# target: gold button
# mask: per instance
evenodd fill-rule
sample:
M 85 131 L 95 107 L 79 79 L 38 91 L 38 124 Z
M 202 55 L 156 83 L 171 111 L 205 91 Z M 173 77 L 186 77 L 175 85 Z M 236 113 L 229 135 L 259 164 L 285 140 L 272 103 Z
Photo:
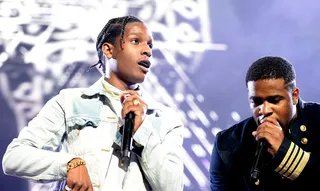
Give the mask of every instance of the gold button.
M 301 141 L 302 144 L 307 144 L 308 140 L 307 138 L 302 138 Z
M 305 132 L 307 128 L 306 127 L 305 125 L 301 125 L 300 128 L 301 131 L 304 132 Z

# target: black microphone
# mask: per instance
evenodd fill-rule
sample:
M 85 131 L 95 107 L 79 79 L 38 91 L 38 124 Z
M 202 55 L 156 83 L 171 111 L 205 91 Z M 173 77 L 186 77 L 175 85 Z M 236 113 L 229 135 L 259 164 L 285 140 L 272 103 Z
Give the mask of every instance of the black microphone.
M 129 112 L 126 116 L 124 125 L 122 129 L 122 134 L 121 153 L 121 157 L 120 164 L 125 170 L 126 171 L 129 165 L 130 160 L 131 142 L 133 134 L 134 126 L 134 121 L 135 115 L 133 112 Z
M 250 179 L 252 183 L 253 183 L 257 186 L 259 186 L 262 169 L 263 167 L 266 154 L 268 154 L 267 150 L 269 146 L 269 143 L 264 139 L 259 139 L 258 142 L 255 154 L 255 160 L 252 167 Z M 272 115 L 273 113 L 271 112 L 269 113 L 263 117 L 263 119 Z M 258 121 L 258 126 L 262 125 L 261 124 L 261 122 L 259 119 Z M 281 123 L 277 120 L 279 124 Z
M 268 145 L 268 144 L 266 140 L 262 139 L 263 140 L 259 140 L 257 146 L 255 154 L 255 160 L 252 167 L 251 171 L 251 175 L 250 178 L 251 182 L 258 186 L 260 184 L 260 180 L 262 168 L 264 164 L 264 157 L 267 151 Z

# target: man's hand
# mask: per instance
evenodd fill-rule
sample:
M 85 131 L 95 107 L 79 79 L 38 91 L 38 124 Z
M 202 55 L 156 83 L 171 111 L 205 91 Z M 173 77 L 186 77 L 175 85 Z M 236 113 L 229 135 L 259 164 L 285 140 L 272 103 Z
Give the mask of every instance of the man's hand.
M 127 97 L 125 98 L 120 99 L 123 100 L 122 105 L 123 105 L 122 112 L 122 118 L 126 118 L 124 117 L 130 112 L 134 112 L 135 116 L 134 123 L 134 133 L 139 128 L 143 121 L 148 107 L 147 105 L 142 99 L 138 92 L 131 90 L 127 90 L 120 96 L 123 97 Z M 130 94 L 130 96 L 124 96 L 128 94 Z
M 69 170 L 67 174 L 67 183 L 66 181 L 67 187 L 68 187 L 73 191 L 93 191 L 93 187 L 89 176 L 88 173 L 87 169 L 85 165 L 81 165 Z M 73 162 L 79 160 L 79 158 L 76 158 L 72 160 L 68 163 Z
M 261 119 L 261 123 L 258 127 L 257 130 L 252 133 L 252 134 L 256 139 L 257 140 L 265 139 L 269 144 L 268 150 L 269 154 L 270 152 L 274 157 L 277 152 L 284 138 L 284 133 L 280 125 L 276 119 L 269 117 L 267 117 L 262 120 Z

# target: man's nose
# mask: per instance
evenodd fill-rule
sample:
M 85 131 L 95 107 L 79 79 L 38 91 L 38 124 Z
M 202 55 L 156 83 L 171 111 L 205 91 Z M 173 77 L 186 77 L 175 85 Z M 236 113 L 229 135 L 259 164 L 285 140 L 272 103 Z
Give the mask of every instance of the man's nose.
M 149 57 L 153 56 L 152 55 L 152 50 L 149 45 L 146 45 L 146 47 L 145 45 L 143 49 L 142 47 L 141 54 L 141 55 L 145 55 Z
M 265 101 L 264 101 L 262 105 L 261 103 L 260 110 L 260 114 L 261 114 L 265 117 L 272 115 L 273 112 L 272 107 L 272 106 L 269 102 Z

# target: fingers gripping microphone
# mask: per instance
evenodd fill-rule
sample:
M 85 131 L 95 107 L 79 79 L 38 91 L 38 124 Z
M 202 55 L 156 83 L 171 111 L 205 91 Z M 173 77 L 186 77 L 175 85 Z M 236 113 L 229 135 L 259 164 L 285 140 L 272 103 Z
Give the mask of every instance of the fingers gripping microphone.
M 260 183 L 261 172 L 264 164 L 264 157 L 267 151 L 268 145 L 267 141 L 264 139 L 260 139 L 262 140 L 258 140 L 258 142 L 255 154 L 255 159 L 251 170 L 251 174 L 250 178 L 251 182 L 258 186 Z M 260 125 L 260 121 L 258 121 L 258 126 Z
M 129 112 L 126 116 L 124 125 L 122 129 L 122 133 L 121 152 L 121 156 L 120 165 L 125 168 L 126 171 L 128 167 L 130 160 L 130 152 L 131 142 L 133 134 L 134 126 L 134 121 L 135 115 L 133 112 Z M 124 101 L 122 100 L 121 100 L 122 102 Z
M 255 154 L 255 159 L 252 167 L 251 172 L 250 180 L 257 186 L 259 186 L 260 182 L 261 175 L 263 166 L 265 161 L 265 157 L 268 153 L 267 150 L 270 145 L 269 144 L 265 139 L 259 139 L 258 142 Z M 262 119 L 258 120 L 258 128 L 261 124 L 261 120 L 262 120 L 272 115 L 274 113 L 270 112 L 265 115 L 264 115 Z M 279 125 L 281 125 L 280 124 L 279 120 L 277 120 Z

